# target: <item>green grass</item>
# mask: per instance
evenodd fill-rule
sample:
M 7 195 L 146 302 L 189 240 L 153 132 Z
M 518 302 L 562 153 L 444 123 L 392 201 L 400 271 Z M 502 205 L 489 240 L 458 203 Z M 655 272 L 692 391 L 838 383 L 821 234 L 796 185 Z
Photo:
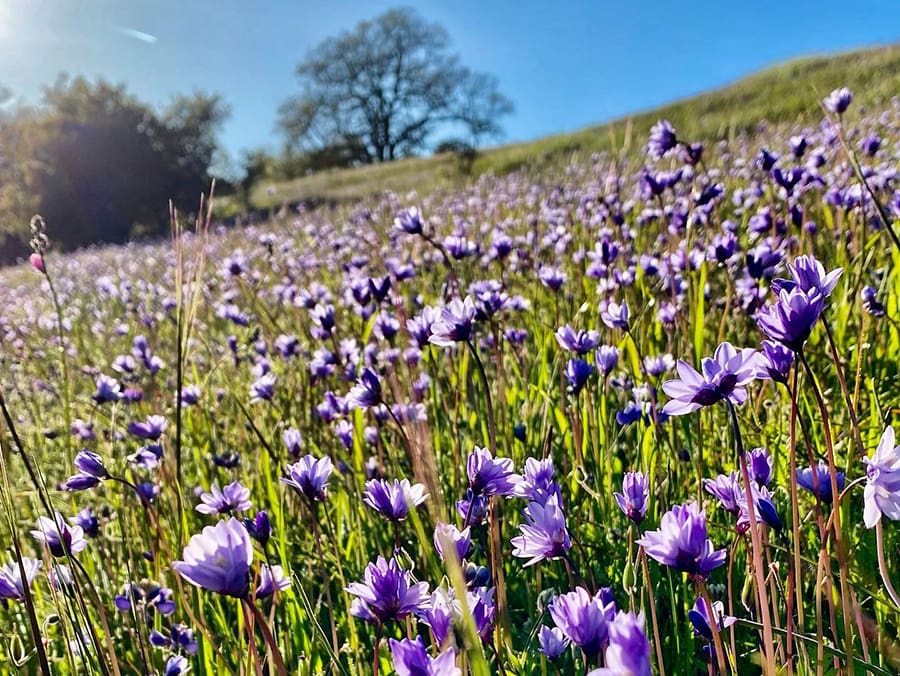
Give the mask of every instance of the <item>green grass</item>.
M 838 54 L 803 58 L 768 68 L 723 87 L 650 110 L 582 130 L 485 150 L 477 160 L 470 175 L 477 176 L 485 173 L 504 174 L 523 168 L 563 161 L 572 156 L 607 150 L 640 148 L 651 125 L 658 119 L 668 118 L 685 138 L 707 141 L 726 138 L 741 132 L 754 132 L 762 120 L 775 124 L 787 124 L 816 118 L 821 112 L 818 101 L 835 87 L 848 86 L 854 91 L 856 103 L 866 106 L 881 106 L 900 90 L 900 44 Z M 252 189 L 251 202 L 256 208 L 270 208 L 284 203 L 303 200 L 317 202 L 351 202 L 390 190 L 400 193 L 459 187 L 470 179 L 461 171 L 454 156 L 444 154 L 425 158 L 410 158 L 386 164 L 325 172 L 280 183 L 263 180 Z

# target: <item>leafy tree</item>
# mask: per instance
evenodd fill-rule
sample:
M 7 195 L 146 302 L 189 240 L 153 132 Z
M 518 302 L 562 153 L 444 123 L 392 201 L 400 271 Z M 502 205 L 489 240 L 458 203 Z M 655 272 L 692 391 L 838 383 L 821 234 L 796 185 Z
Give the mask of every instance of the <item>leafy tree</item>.
M 370 21 L 363 21 L 352 30 L 326 40 L 313 49 L 297 69 L 303 93 L 286 101 L 280 108 L 279 124 L 291 145 L 310 149 L 333 148 L 352 148 L 361 141 L 359 162 L 380 162 L 416 152 L 426 146 L 432 134 L 441 126 L 460 125 L 470 133 L 473 143 L 500 133 L 499 118 L 512 112 L 512 103 L 498 91 L 496 79 L 490 75 L 474 72 L 460 64 L 458 56 L 451 52 L 448 34 L 440 25 L 428 22 L 408 8 L 389 11 Z
M 49 225 L 53 241 L 63 249 L 99 242 L 121 242 L 136 234 L 159 234 L 167 232 L 169 199 L 185 212 L 197 208 L 200 192 L 209 188 L 211 165 L 216 152 L 216 131 L 229 112 L 218 97 L 199 94 L 177 98 L 161 114 L 129 94 L 124 86 L 62 76 L 45 89 L 40 107 L 22 108 L 0 120 L 0 229 L 8 234 L 0 255 L 5 261 L 28 252 L 18 243 L 27 233 L 26 225 L 33 213 L 41 213 Z

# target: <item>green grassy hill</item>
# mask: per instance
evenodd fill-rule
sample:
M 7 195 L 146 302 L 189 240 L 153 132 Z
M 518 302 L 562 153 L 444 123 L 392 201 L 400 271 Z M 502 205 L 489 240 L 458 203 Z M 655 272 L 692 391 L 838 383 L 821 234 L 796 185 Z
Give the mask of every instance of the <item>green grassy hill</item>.
M 667 118 L 677 127 L 682 137 L 699 140 L 722 138 L 741 131 L 752 131 L 763 120 L 773 123 L 787 123 L 805 119 L 813 120 L 821 115 L 820 99 L 837 86 L 848 86 L 854 91 L 855 105 L 875 106 L 884 104 L 900 92 L 900 44 L 832 55 L 803 58 L 768 68 L 729 85 L 651 110 L 578 131 L 484 150 L 473 167 L 472 176 L 488 172 L 504 173 L 529 165 L 549 162 L 578 153 L 588 153 L 613 148 L 634 148 L 643 143 L 650 126 L 660 118 Z M 400 192 L 451 187 L 467 180 L 453 155 L 406 159 L 385 164 L 325 172 L 280 183 L 262 181 L 254 187 L 251 198 L 255 207 L 264 208 L 298 200 L 352 201 L 388 190 Z

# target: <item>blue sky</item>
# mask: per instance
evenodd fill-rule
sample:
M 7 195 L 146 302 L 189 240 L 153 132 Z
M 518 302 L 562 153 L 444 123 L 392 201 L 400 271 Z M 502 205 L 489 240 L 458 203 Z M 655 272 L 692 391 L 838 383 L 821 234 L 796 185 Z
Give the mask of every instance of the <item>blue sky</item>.
M 892 42 L 900 40 L 900 0 L 813 1 L 801 0 L 629 0 L 559 1 L 424 0 L 405 3 L 447 28 L 465 64 L 498 75 L 502 90 L 515 102 L 516 114 L 505 122 L 506 141 L 517 141 L 572 130 L 723 84 L 766 65 L 796 56 Z M 274 126 L 277 105 L 297 88 L 293 69 L 309 48 L 324 38 L 400 3 L 375 0 L 288 1 L 188 0 L 0 0 L 0 82 L 26 100 L 36 101 L 42 85 L 53 80 L 60 71 L 125 82 L 135 95 L 161 105 L 174 93 L 198 90 L 221 92 L 234 111 L 221 137 L 233 158 L 244 148 L 279 146 Z

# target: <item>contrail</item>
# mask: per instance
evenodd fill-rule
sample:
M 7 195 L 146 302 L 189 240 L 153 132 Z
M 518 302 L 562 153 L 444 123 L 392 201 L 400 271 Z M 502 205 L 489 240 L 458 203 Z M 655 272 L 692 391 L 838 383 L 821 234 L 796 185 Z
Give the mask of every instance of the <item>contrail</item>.
M 155 44 L 159 39 L 155 36 L 129 27 L 118 25 L 114 25 L 110 27 L 115 31 L 123 35 L 143 42 L 149 44 Z

